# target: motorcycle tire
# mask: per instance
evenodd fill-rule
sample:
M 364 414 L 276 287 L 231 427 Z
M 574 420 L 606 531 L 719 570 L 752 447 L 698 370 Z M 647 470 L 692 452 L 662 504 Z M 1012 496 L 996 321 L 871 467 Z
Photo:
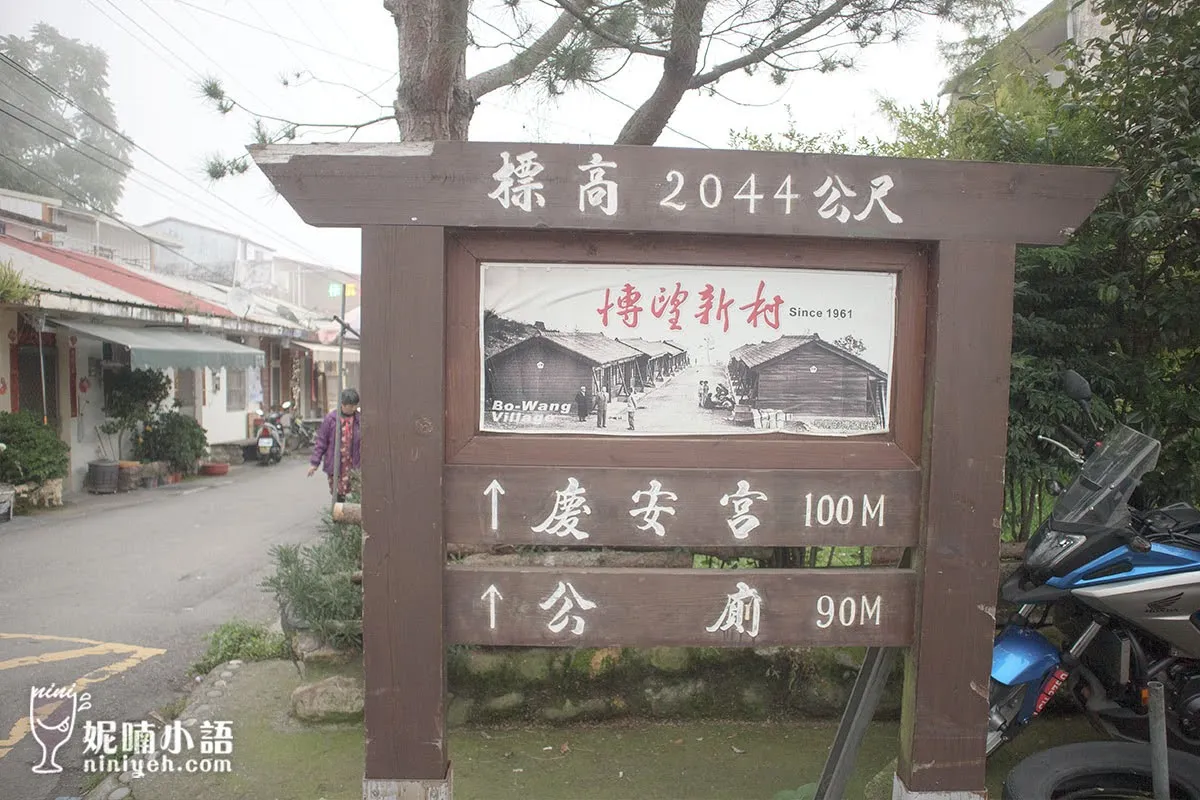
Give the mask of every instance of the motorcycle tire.
M 1093 798 L 1153 798 L 1150 749 L 1148 744 L 1101 741 L 1078 743 L 1055 747 L 1034 754 L 1019 762 L 1006 777 L 1002 794 L 1003 800 L 1059 800 L 1063 798 L 1086 800 Z M 1169 756 L 1170 800 L 1200 800 L 1200 758 L 1171 749 Z

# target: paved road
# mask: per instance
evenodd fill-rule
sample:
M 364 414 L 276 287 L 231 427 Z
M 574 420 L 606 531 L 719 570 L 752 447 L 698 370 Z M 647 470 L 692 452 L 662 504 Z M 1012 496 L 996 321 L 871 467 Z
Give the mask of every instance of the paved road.
M 708 380 L 711 392 L 725 377 L 720 367 L 692 364 L 672 376 L 666 384 L 656 388 L 639 397 L 639 408 L 635 415 L 635 428 L 644 432 L 688 434 L 706 430 L 739 433 L 747 432 L 729 421 L 730 411 L 723 409 L 703 409 L 698 404 L 699 381 Z M 610 404 L 610 414 L 619 414 L 618 420 L 610 420 L 610 426 L 618 430 L 627 430 L 627 425 L 623 400 Z
M 78 506 L 0 524 L 0 800 L 49 800 L 80 795 L 83 725 L 78 724 L 56 761 L 65 769 L 61 774 L 34 774 L 31 769 L 41 759 L 41 748 L 27 732 L 31 686 L 88 684 L 93 706 L 78 719 L 126 721 L 140 719 L 175 700 L 187 686 L 187 670 L 205 650 L 204 635 L 234 616 L 269 623 L 278 618 L 274 602 L 257 587 L 270 568 L 268 550 L 272 544 L 309 541 L 318 534 L 320 508 L 329 501 L 322 475 L 306 479 L 304 461 L 292 458 L 267 469 L 245 464 L 227 475 L 123 495 L 85 498 Z

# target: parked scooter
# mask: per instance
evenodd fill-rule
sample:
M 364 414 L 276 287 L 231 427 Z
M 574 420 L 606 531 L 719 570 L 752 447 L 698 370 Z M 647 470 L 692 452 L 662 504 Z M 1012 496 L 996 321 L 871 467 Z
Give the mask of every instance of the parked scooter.
M 1019 734 L 1065 687 L 1099 730 L 1118 740 L 1148 742 L 1148 681 L 1164 683 L 1169 744 L 1174 749 L 1200 754 L 1200 511 L 1184 502 L 1143 510 L 1129 504 L 1140 479 L 1155 468 L 1161 447 L 1158 441 L 1119 423 L 1099 440 L 1085 438 L 1063 425 L 1061 430 L 1074 446 L 1040 436 L 1082 465 L 1080 473 L 1065 490 L 1052 481 L 1051 491 L 1058 496 L 1052 513 L 1029 540 L 1021 566 L 1002 587 L 1001 596 L 1019 608 L 995 640 L 991 675 L 988 756 Z M 1072 370 L 1063 376 L 1067 394 L 1083 408 L 1090 423 L 1090 386 Z M 1069 646 L 1060 650 L 1035 628 L 1034 618 L 1044 622 L 1051 615 Z
M 284 438 L 282 419 L 286 411 L 291 405 L 291 401 L 286 401 L 281 409 L 265 414 L 261 408 L 256 409 L 256 413 L 264 419 L 258 433 L 258 464 L 262 466 L 280 462 L 286 449 Z

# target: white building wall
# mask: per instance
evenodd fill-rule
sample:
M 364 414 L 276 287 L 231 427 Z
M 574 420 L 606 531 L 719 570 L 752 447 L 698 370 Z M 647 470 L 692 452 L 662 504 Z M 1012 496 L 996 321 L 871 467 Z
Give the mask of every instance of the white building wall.
M 227 409 L 228 370 L 223 368 L 215 371 L 206 368 L 203 372 L 206 383 L 206 402 L 202 408 L 200 422 L 206 430 L 209 444 L 220 444 L 234 442 L 249 438 L 248 420 L 253 410 L 253 404 L 247 399 L 246 407 L 241 409 Z
M 70 332 L 60 331 L 58 348 L 60 417 L 62 421 L 61 438 L 70 445 L 70 475 L 64 482 L 64 489 L 71 492 L 82 492 L 90 461 L 102 458 L 117 458 L 116 437 L 99 433 L 97 428 L 104 423 L 102 378 L 100 374 L 89 372 L 89 360 L 99 361 L 102 356 L 103 342 L 77 334 L 75 349 L 76 375 L 77 416 L 72 419 L 70 404 Z M 124 444 L 126 457 L 132 458 L 132 445 L 127 434 Z M 86 377 L 89 382 L 88 392 L 79 391 L 80 382 Z

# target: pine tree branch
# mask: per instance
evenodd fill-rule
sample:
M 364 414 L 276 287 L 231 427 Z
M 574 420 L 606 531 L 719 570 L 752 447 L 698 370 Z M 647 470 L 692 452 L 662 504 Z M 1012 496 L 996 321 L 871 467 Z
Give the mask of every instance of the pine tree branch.
M 586 14 L 585 10 L 577 6 L 570 0 L 555 0 L 555 2 L 576 20 L 585 30 L 617 47 L 627 50 L 632 53 L 661 58 L 667 57 L 669 51 L 650 47 L 636 42 L 629 41 L 615 35 L 596 24 L 593 18 Z
M 511 85 L 531 75 L 555 50 L 577 25 L 578 20 L 569 12 L 563 11 L 552 25 L 544 31 L 540 37 L 506 63 L 480 73 L 467 80 L 467 88 L 469 95 L 476 100 L 495 90 Z
M 663 73 L 652 95 L 634 112 L 617 137 L 616 144 L 653 145 L 664 130 L 682 97 L 689 88 L 694 76 L 703 35 L 703 23 L 708 0 L 677 0 L 672 21 L 672 34 L 670 50 L 663 62 Z
M 851 0 L 837 0 L 832 5 L 786 34 L 775 38 L 739 57 L 730 60 L 692 78 L 689 88 L 696 89 L 718 80 L 726 74 L 760 62 L 764 59 L 787 47 L 835 17 L 851 4 Z

